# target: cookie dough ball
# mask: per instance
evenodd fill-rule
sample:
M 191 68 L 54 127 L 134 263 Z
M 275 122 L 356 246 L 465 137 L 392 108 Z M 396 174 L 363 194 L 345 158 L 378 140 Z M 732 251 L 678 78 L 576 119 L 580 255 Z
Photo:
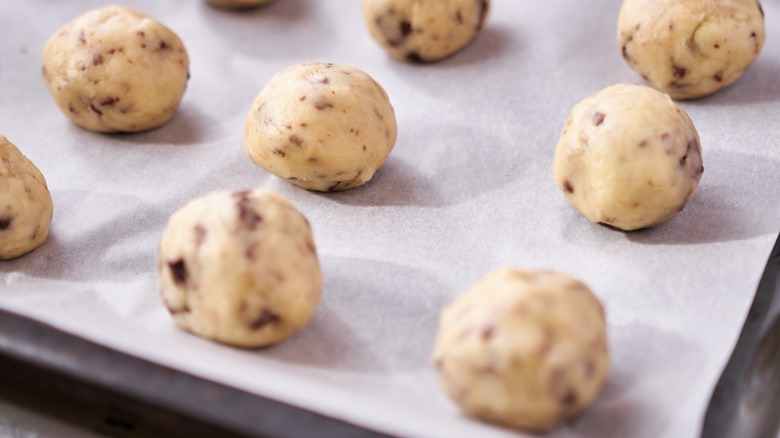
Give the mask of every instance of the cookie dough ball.
M 703 170 L 699 136 L 690 118 L 666 95 L 648 87 L 620 84 L 606 88 L 577 104 L 572 111 L 557 144 L 553 167 L 554 178 L 569 202 L 591 221 L 602 223 L 625 230 L 634 230 L 658 224 L 668 220 L 684 207 L 698 186 Z
M 236 192 L 217 192 L 192 201 L 172 215 L 160 241 L 158 260 L 158 269 L 164 303 L 178 326 L 203 337 L 227 344 L 249 348 L 270 345 L 284 340 L 307 325 L 316 309 L 322 291 L 322 277 L 310 226 L 306 218 L 281 197 L 263 190 Z
M 332 64 L 309 63 L 290 66 L 274 75 L 255 99 L 245 123 L 245 148 L 251 160 L 265 170 L 302 188 L 324 192 L 344 190 L 359 186 L 369 181 L 388 156 L 396 141 L 397 129 L 394 112 L 384 89 L 368 75 L 357 68 Z
M 188 79 L 189 59 L 181 40 L 170 30 L 147 15 L 125 7 L 111 6 L 86 12 L 65 25 L 51 36 L 43 49 L 43 75 L 49 90 L 62 112 L 76 124 L 91 131 L 102 132 L 137 132 L 161 126 L 173 116 L 179 105 Z
M 28 159 L 5 137 L 0 134 L 0 260 L 6 260 L 28 253 L 41 245 L 48 236 L 53 212 L 52 200 L 44 177 L 37 167 Z
M 398 59 L 419 62 L 437 61 L 454 53 L 469 44 L 483 28 L 489 11 L 490 0 L 441 0 L 437 1 L 421 0 L 364 0 L 363 6 L 364 16 L 371 36 L 392 56 Z
M 583 283 L 561 274 L 546 271 L 526 272 L 502 267 L 487 276 L 442 311 L 433 357 L 442 387 L 447 395 L 467 413 L 480 419 L 528 431 L 547 431 L 577 415 L 594 401 L 606 378 L 609 368 L 605 317 L 601 303 Z
M 623 56 L 631 67 L 637 72 L 653 87 L 668 94 L 676 99 L 698 98 L 715 92 L 735 82 L 757 58 L 765 40 L 763 12 L 758 0 L 624 0 L 618 20 L 618 40 Z
M 206 0 L 206 2 L 212 6 L 219 8 L 226 9 L 243 9 L 256 7 L 270 3 L 273 0 Z

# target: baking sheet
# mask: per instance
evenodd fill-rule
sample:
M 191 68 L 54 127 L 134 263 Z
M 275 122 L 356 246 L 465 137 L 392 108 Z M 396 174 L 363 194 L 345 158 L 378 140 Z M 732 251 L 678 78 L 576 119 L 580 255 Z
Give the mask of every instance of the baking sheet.
M 780 89 L 775 82 L 780 63 L 777 23 L 780 3 L 766 0 L 767 42 L 761 57 L 736 85 L 707 99 L 682 104 L 698 128 L 702 142 L 705 170 L 699 190 L 684 211 L 668 223 L 644 232 L 622 233 L 589 223 L 568 205 L 554 183 L 550 171 L 554 146 L 569 110 L 577 101 L 614 82 L 639 82 L 620 57 L 614 36 L 619 2 L 559 0 L 554 4 L 495 0 L 487 28 L 474 44 L 445 62 L 424 66 L 393 62 L 366 34 L 358 1 L 279 0 L 267 7 L 240 14 L 214 10 L 196 1 L 119 1 L 154 15 L 180 35 L 190 53 L 192 77 L 179 112 L 167 126 L 141 134 L 101 135 L 79 129 L 58 112 L 40 77 L 40 55 L 45 39 L 66 21 L 102 1 L 60 2 L 39 0 L 0 3 L 0 27 L 6 31 L 0 50 L 0 130 L 43 170 L 56 205 L 52 233 L 44 246 L 22 258 L 0 264 L 0 305 L 117 349 L 214 380 L 394 434 L 414 436 L 518 436 L 513 432 L 467 419 L 439 392 L 429 360 L 439 309 L 497 265 L 554 269 L 582 278 L 602 298 L 608 314 L 613 371 L 592 409 L 552 436 L 692 436 L 698 432 L 711 391 L 735 343 L 780 223 Z M 153 262 L 158 238 L 169 215 L 190 199 L 215 190 L 259 187 L 271 188 L 291 200 L 312 222 L 325 278 L 324 296 L 310 326 L 286 344 L 247 352 L 213 344 L 177 330 L 160 302 Z M 242 148 L 243 119 L 262 84 L 275 72 L 293 63 L 316 60 L 362 67 L 386 88 L 396 111 L 400 136 L 391 157 L 369 185 L 345 193 L 321 194 L 302 191 L 264 173 L 249 162 Z

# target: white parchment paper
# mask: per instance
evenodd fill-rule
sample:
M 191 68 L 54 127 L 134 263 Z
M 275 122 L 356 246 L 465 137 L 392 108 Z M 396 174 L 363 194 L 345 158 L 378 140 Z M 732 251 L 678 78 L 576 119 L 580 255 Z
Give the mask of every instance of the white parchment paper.
M 488 26 L 476 42 L 452 58 L 433 65 L 412 65 L 391 60 L 368 36 L 357 0 L 279 0 L 267 7 L 239 14 L 214 10 L 194 0 L 117 1 L 150 13 L 178 33 L 190 53 L 192 78 L 178 114 L 166 127 L 136 135 L 100 135 L 77 128 L 61 114 L 46 91 L 40 72 L 40 56 L 45 39 L 67 20 L 104 2 L 27 0 L 0 2 L 0 129 L 45 173 L 56 205 L 51 235 L 45 245 L 29 255 L 0 264 L 0 305 L 117 349 L 211 379 L 395 434 L 414 436 L 517 436 L 514 432 L 466 419 L 439 391 L 429 359 L 440 309 L 498 264 L 559 270 L 583 279 L 602 298 L 608 313 L 613 370 L 597 402 L 585 414 L 552 436 L 619 437 L 694 436 L 699 430 L 710 394 L 738 336 L 767 257 L 780 228 L 780 41 L 780 1 L 764 0 L 768 39 L 761 57 L 736 85 L 711 97 L 682 104 L 701 134 L 705 171 L 698 192 L 683 212 L 666 224 L 642 232 L 622 233 L 589 223 L 567 204 L 550 175 L 553 149 L 569 110 L 577 101 L 615 82 L 640 82 L 620 57 L 615 38 L 618 0 L 495 1 Z M 189 200 L 217 189 L 240 189 L 264 186 L 290 199 L 312 222 L 325 276 L 324 296 L 311 326 L 277 347 L 247 352 L 214 344 L 177 330 L 160 302 L 154 262 L 158 238 L 170 214 Z M 399 139 L 388 161 L 369 185 L 342 194 L 316 194 L 292 187 L 252 165 L 243 151 L 243 120 L 256 93 L 273 73 L 293 63 L 316 60 L 354 65 L 368 72 L 385 87 L 397 112 Z

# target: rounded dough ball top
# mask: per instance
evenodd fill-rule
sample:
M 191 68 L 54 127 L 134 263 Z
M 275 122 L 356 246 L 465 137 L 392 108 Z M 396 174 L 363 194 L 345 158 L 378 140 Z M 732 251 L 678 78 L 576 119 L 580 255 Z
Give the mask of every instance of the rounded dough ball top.
M 652 226 L 668 220 L 684 207 L 695 191 L 703 173 L 703 168 L 699 136 L 690 118 L 666 95 L 648 87 L 619 84 L 604 89 L 578 103 L 570 114 L 556 147 L 553 168 L 554 178 L 569 202 L 591 221 L 602 223 L 624 230 L 634 230 Z
M 293 184 L 306 189 L 326 192 L 350 189 L 367 183 L 386 160 L 396 141 L 397 129 L 394 112 L 384 89 L 368 75 L 357 68 L 332 64 L 308 63 L 290 66 L 274 75 L 266 84 L 253 103 L 245 123 L 245 148 L 251 160 L 267 171 Z
M 564 275 L 546 271 L 518 271 L 508 268 L 500 268 L 487 276 L 449 305 L 441 314 L 433 358 L 443 390 L 466 413 L 480 419 L 529 431 L 547 431 L 577 415 L 594 401 L 607 377 L 610 365 L 607 345 L 605 316 L 602 305 L 585 284 Z
M 225 9 L 243 9 L 252 8 L 268 4 L 274 0 L 206 0 L 207 3 L 215 7 Z
M 43 75 L 48 88 L 62 112 L 77 125 L 95 132 L 135 132 L 151 129 L 165 124 L 176 112 L 186 87 L 189 65 L 188 55 L 181 41 L 172 31 L 145 14 L 125 7 L 112 6 L 90 11 L 70 21 L 50 37 L 43 50 Z
M 44 177 L 37 167 L 19 151 L 19 149 L 4 136 L 0 135 L 0 261 L 17 257 L 27 253 L 40 246 L 46 239 L 49 233 L 53 210 L 52 200 Z
M 172 215 L 161 237 L 157 263 L 163 301 L 178 326 L 205 338 L 231 345 L 250 348 L 270 345 L 282 341 L 305 327 L 315 312 L 322 290 L 322 277 L 310 226 L 306 218 L 280 196 L 263 190 L 234 192 L 216 192 L 192 201 Z
M 490 6 L 490 0 L 364 0 L 363 7 L 364 17 L 371 36 L 394 58 L 416 62 L 430 62 L 442 59 L 456 52 L 474 40 L 485 24 Z
M 760 3 L 756 0 L 623 0 L 618 21 L 618 42 L 623 56 L 631 68 L 641 75 L 651 86 L 670 95 L 673 99 L 690 99 L 709 95 L 735 82 L 757 58 L 765 41 L 764 16 Z

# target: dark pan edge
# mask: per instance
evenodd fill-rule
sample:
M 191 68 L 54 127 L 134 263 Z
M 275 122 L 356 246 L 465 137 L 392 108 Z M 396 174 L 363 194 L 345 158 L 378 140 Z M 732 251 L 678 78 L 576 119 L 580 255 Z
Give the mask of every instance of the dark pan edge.
M 299 408 L 190 375 L 180 371 L 131 356 L 64 332 L 48 325 L 0 308 L 0 375 L 22 383 L 34 385 L 92 405 L 102 404 L 136 417 L 152 412 L 155 417 L 165 416 L 165 422 L 181 436 L 198 436 L 299 437 L 310 436 L 314 433 L 319 437 L 381 437 L 386 435 Z
M 703 423 L 701 437 L 706 438 L 760 438 L 777 436 L 780 428 L 780 236 L 772 250 L 736 346 L 713 392 Z

